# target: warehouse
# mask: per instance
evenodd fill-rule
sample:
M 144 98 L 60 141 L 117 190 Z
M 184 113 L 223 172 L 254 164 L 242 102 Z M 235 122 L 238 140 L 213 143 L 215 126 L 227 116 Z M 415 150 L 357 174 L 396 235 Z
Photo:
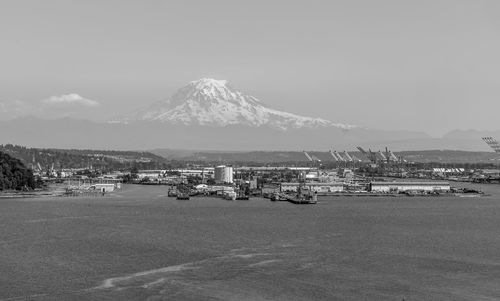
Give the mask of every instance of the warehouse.
M 320 192 L 340 192 L 344 190 L 344 187 L 343 183 L 302 183 L 304 184 L 298 183 L 282 183 L 281 182 L 280 187 L 281 192 L 297 192 L 299 185 L 302 185 L 305 190 Z
M 408 191 L 417 192 L 446 192 L 450 191 L 450 184 L 447 182 L 370 182 L 370 192 L 396 192 L 410 192 Z
M 102 192 L 112 192 L 114 191 L 116 187 L 115 184 L 111 183 L 98 183 L 94 184 L 94 189 L 95 189 Z

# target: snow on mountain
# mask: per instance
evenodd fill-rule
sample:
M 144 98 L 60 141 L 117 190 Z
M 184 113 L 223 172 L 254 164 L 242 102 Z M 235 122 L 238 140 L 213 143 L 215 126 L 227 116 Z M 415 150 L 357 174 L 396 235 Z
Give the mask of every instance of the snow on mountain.
M 216 127 L 232 125 L 244 125 L 254 127 L 268 126 L 277 129 L 283 130 L 299 128 L 335 127 L 343 129 L 351 129 L 353 125 L 334 123 L 324 119 L 301 116 L 290 113 L 268 108 L 255 97 L 245 94 L 229 86 L 227 81 L 204 78 L 189 83 L 178 91 L 169 99 L 165 101 L 160 101 L 142 109 L 122 117 L 112 122 L 127 123 L 142 121 L 160 122 L 181 125 L 189 125 L 212 126 Z

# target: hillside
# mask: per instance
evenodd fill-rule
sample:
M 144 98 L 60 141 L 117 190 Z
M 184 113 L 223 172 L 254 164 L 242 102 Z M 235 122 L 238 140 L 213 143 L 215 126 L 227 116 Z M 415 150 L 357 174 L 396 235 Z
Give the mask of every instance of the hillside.
M 31 189 L 35 188 L 35 182 L 32 171 L 25 166 L 20 160 L 13 157 L 1 151 L 0 152 L 0 191 L 5 190 L 14 190 Z
M 41 169 L 45 170 L 49 169 L 82 168 L 106 169 L 110 170 L 123 169 L 127 169 L 133 166 L 143 169 L 156 169 L 162 167 L 167 162 L 164 158 L 148 152 L 120 151 L 92 150 L 64 149 L 56 149 L 30 148 L 17 145 L 8 144 L 4 145 L 0 145 L 0 151 L 1 151 L 21 160 L 27 166 L 35 170 Z

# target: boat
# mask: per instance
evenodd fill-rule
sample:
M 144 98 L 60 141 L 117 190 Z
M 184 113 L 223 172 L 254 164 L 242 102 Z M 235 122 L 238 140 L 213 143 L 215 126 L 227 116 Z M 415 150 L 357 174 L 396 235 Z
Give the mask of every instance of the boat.
M 241 201 L 247 201 L 251 198 L 248 195 L 244 194 L 239 194 L 236 196 L 236 200 Z
M 298 187 L 297 195 L 293 196 L 286 195 L 288 201 L 294 204 L 317 204 L 317 192 L 315 191 L 314 193 L 310 192 L 308 194 L 304 194 L 303 195 L 301 186 Z
M 170 188 L 167 193 L 167 196 L 170 197 L 177 197 L 179 193 L 177 189 L 175 188 Z
M 224 192 L 222 196 L 223 196 L 224 199 L 229 200 L 236 200 L 236 198 L 237 194 L 233 191 L 226 191 L 228 192 Z
M 189 194 L 180 192 L 181 193 L 178 193 L 176 197 L 178 201 L 179 200 L 189 200 L 190 198 Z
M 249 196 L 248 194 L 242 193 L 241 192 L 237 194 L 236 199 L 237 200 L 249 200 Z
M 281 193 L 276 192 L 272 194 L 270 198 L 271 201 L 287 201 L 288 199 L 286 195 Z
M 316 204 L 317 202 L 318 201 L 309 196 L 290 196 L 292 197 L 288 197 L 288 201 L 294 204 Z

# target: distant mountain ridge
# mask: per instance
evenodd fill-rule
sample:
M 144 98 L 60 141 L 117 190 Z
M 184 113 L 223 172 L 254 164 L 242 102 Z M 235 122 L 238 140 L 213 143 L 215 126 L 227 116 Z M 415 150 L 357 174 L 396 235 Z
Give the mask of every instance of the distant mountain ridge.
M 453 130 L 447 133 L 443 136 L 443 138 L 448 139 L 475 139 L 479 137 L 497 137 L 494 139 L 500 139 L 500 130 L 491 130 L 485 131 L 470 129 L 468 130 Z
M 215 164 L 243 164 L 247 163 L 268 164 L 301 164 L 309 162 L 302 151 L 241 151 L 237 152 L 225 151 L 206 151 L 155 149 L 150 152 L 170 160 L 188 161 L 197 161 Z M 409 162 L 428 163 L 444 163 L 448 164 L 453 163 L 461 164 L 470 163 L 479 163 L 496 164 L 500 163 L 500 156 L 493 152 L 464 151 L 450 150 L 420 150 L 418 151 L 404 151 L 394 152 L 397 157 L 401 156 Z M 311 151 L 307 152 L 320 159 L 323 164 L 335 163 L 337 162 L 328 151 Z M 348 152 L 365 162 L 369 162 L 368 158 L 363 154 L 355 149 Z M 379 149 L 371 149 L 376 152 Z
M 237 125 L 253 127 L 259 127 L 266 126 L 274 129 L 283 130 L 303 128 L 334 127 L 344 129 L 350 129 L 354 127 L 348 124 L 336 123 L 324 119 L 307 117 L 273 109 L 267 107 L 255 97 L 244 93 L 229 86 L 227 80 L 218 80 L 207 78 L 203 78 L 191 82 L 177 91 L 172 97 L 165 101 L 160 101 L 132 113 L 116 118 L 113 122 L 123 123 L 144 122 L 157 122 L 177 125 L 222 127 L 230 125 Z
M 140 150 L 165 148 L 176 149 L 244 151 L 255 150 L 275 151 L 280 150 L 336 150 L 355 150 L 357 146 L 375 149 L 383 149 L 387 146 L 394 151 L 421 150 L 455 150 L 493 152 L 480 138 L 484 136 L 492 136 L 500 140 L 500 133 L 476 131 L 463 136 L 460 131 L 451 133 L 441 138 L 432 138 L 425 133 L 397 130 L 392 131 L 360 128 L 345 129 L 330 127 L 292 129 L 285 131 L 263 127 L 253 127 L 233 125 L 222 127 L 176 125 L 152 122 L 116 123 L 100 123 L 69 118 L 48 120 L 32 117 L 25 117 L 9 120 L 0 120 L 0 143 L 7 143 L 46 148 L 56 148 Z

